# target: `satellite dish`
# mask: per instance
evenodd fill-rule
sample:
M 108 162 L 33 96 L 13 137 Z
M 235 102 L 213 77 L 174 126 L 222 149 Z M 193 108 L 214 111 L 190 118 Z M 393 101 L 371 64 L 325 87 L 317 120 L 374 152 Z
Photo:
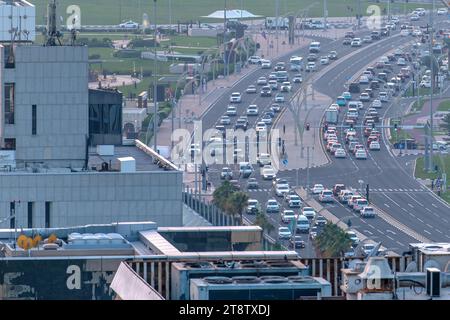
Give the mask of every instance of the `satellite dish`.
M 440 267 L 439 263 L 432 259 L 428 260 L 424 265 L 424 269 L 431 268 L 435 268 L 440 269 Z
M 410 262 L 407 266 L 405 270 L 405 273 L 416 272 L 418 271 L 417 268 L 418 270 L 416 262 Z

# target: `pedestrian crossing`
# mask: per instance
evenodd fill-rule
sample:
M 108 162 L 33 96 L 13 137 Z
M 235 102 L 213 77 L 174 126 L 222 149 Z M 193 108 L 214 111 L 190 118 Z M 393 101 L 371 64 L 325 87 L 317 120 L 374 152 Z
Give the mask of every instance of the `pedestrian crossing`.
M 427 189 L 419 188 L 414 188 L 416 189 L 410 188 L 371 188 L 370 187 L 369 192 L 403 192 L 428 192 L 428 190 Z M 274 190 L 272 189 L 265 189 L 259 188 L 261 189 L 251 189 L 247 190 L 250 192 L 270 192 Z M 359 190 L 361 188 L 350 188 L 355 190 Z M 364 187 L 364 193 L 366 189 Z

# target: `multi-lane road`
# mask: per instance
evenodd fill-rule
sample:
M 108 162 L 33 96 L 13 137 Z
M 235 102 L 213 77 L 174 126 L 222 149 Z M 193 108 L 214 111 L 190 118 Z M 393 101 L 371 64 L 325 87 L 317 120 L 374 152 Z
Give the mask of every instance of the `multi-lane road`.
M 345 159 L 332 159 L 328 165 L 310 169 L 311 184 L 321 183 L 330 188 L 337 183 L 342 183 L 357 190 L 360 186 L 359 179 L 370 185 L 370 202 L 381 210 L 386 218 L 364 219 L 352 219 L 352 227 L 370 238 L 382 242 L 384 246 L 398 252 L 406 251 L 409 242 L 417 242 L 416 233 L 433 241 L 450 241 L 450 207 L 425 188 L 412 177 L 410 170 L 406 170 L 401 162 L 389 152 L 389 147 L 383 136 L 382 150 L 377 152 L 370 152 L 367 160 L 355 160 L 352 156 Z M 346 90 L 345 85 L 349 79 L 358 75 L 370 64 L 387 53 L 412 41 L 412 37 L 401 37 L 397 31 L 387 38 L 383 38 L 369 45 L 366 44 L 355 52 L 355 48 L 342 45 L 342 40 L 312 39 L 321 41 L 321 54 L 325 55 L 332 50 L 338 51 L 339 59 L 327 66 L 322 66 L 321 76 L 314 79 L 314 89 L 334 99 Z M 256 123 L 273 102 L 273 98 L 260 97 L 259 93 L 246 95 L 245 90 L 249 85 L 254 84 L 259 77 L 268 75 L 272 70 L 259 69 L 242 79 L 227 92 L 241 92 L 243 101 L 237 107 L 238 115 L 232 118 L 230 128 L 234 128 L 234 123 L 240 115 L 244 115 L 248 105 L 255 104 L 259 107 L 259 117 L 248 117 L 250 128 L 254 128 Z M 215 127 L 229 104 L 229 95 L 225 94 L 214 103 L 205 114 L 202 120 L 203 131 Z M 250 198 L 259 200 L 264 210 L 266 201 L 271 198 L 277 199 L 282 206 L 281 211 L 285 208 L 282 199 L 275 196 L 271 181 L 264 181 L 259 173 L 259 168 L 256 169 L 252 177 L 256 178 L 260 187 L 259 191 L 249 191 Z M 228 165 L 211 165 L 207 179 L 215 186 L 220 186 L 220 169 L 224 166 L 228 166 L 234 169 L 234 175 L 238 176 L 237 165 Z M 356 215 L 337 201 L 325 207 L 339 218 Z M 296 173 L 280 170 L 278 177 L 286 178 L 293 186 L 297 180 Z M 280 214 L 267 214 L 274 226 L 284 225 L 280 222 Z M 382 117 L 391 110 L 398 107 L 391 102 L 381 109 L 380 113 Z M 300 185 L 306 185 L 306 170 L 298 170 Z M 286 103 L 299 88 L 300 84 L 293 84 L 292 92 L 285 95 Z M 272 62 L 273 66 L 278 61 L 288 62 L 293 52 Z M 300 253 L 305 256 L 314 255 L 310 245 Z M 308 53 L 308 47 L 294 53 L 305 57 Z M 303 82 L 307 81 L 310 74 L 303 72 Z M 312 123 L 320 123 L 320 119 L 308 119 Z M 245 179 L 240 179 L 241 185 L 245 188 Z M 247 216 L 248 220 L 253 220 L 254 216 Z M 364 33 L 357 35 L 364 37 Z

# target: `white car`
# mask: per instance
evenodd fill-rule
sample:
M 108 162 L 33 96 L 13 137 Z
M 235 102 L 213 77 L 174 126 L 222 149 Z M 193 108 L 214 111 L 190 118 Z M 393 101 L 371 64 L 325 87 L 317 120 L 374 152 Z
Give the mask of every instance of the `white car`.
M 285 185 L 277 185 L 276 188 L 275 192 L 278 197 L 282 197 L 286 194 L 289 193 L 290 190 L 289 186 Z
M 359 38 L 353 38 L 353 39 L 350 45 L 352 46 L 350 47 L 361 47 L 362 43 L 361 39 Z
M 321 56 L 320 63 L 322 65 L 328 65 L 329 63 L 329 58 L 325 56 L 323 56 L 322 58 Z
M 361 149 L 357 150 L 355 154 L 355 158 L 359 160 L 366 160 L 367 158 L 367 154 L 365 150 L 364 149 Z
M 389 100 L 389 96 L 387 92 L 380 92 L 379 95 L 379 100 L 382 102 L 388 102 Z
M 251 56 L 248 60 L 249 63 L 252 64 L 259 64 L 261 61 L 261 57 L 257 56 Z
M 266 165 L 261 169 L 262 175 L 264 180 L 271 180 L 276 178 L 276 175 L 274 170 L 271 165 Z
M 355 245 L 360 242 L 359 241 L 359 240 L 355 232 L 353 231 L 346 231 L 346 233 L 352 242 L 354 246 Z
M 302 212 L 302 214 L 308 218 L 309 219 L 314 219 L 316 215 L 316 214 L 315 210 L 311 207 L 303 207 Z
M 291 85 L 289 81 L 285 81 L 287 82 L 283 82 L 281 85 L 281 89 L 280 87 L 281 92 L 290 92 L 291 90 Z
M 448 13 L 448 9 L 446 8 L 440 8 L 437 10 L 437 14 L 440 15 L 444 15 Z
M 360 216 L 364 218 L 369 217 L 375 217 L 375 212 L 374 208 L 369 206 L 364 206 L 360 211 Z
M 360 76 L 359 80 L 359 84 L 368 84 L 369 82 L 369 78 L 367 76 L 363 75 L 361 76 Z
M 269 213 L 278 213 L 280 209 L 280 207 L 278 203 L 275 199 L 270 199 L 267 201 L 266 208 L 266 212 Z
M 272 89 L 270 90 L 278 90 L 278 82 L 275 80 L 269 80 L 268 82 L 268 86 Z
M 233 106 L 228 106 L 227 110 L 226 111 L 226 115 L 229 116 L 236 116 L 237 114 L 237 108 Z
M 431 88 L 431 80 L 422 80 L 419 85 L 421 87 L 427 88 Z
M 382 108 L 382 104 L 381 100 L 377 99 L 376 99 L 371 103 L 371 107 L 374 108 Z
M 139 24 L 130 20 L 130 21 L 125 22 L 120 24 L 119 25 L 120 28 L 131 29 L 137 29 L 139 26 Z
M 290 239 L 292 235 L 291 232 L 288 227 L 279 227 L 278 232 L 278 238 L 281 239 Z
M 293 220 L 295 219 L 295 214 L 293 210 L 286 209 L 285 211 L 284 209 L 281 215 L 281 219 L 283 223 L 288 223 Z
M 262 61 L 261 59 L 261 65 L 262 69 L 269 69 L 273 66 L 272 65 L 270 60 L 263 59 Z
M 378 141 L 372 141 L 369 146 L 369 150 L 374 151 L 379 151 L 381 149 L 380 144 Z
M 294 83 L 302 83 L 303 79 L 302 80 L 302 75 L 300 74 L 298 74 L 294 76 L 292 80 Z
M 334 200 L 333 196 L 333 192 L 330 190 L 326 189 L 322 191 L 319 196 L 319 201 L 324 203 L 325 202 L 333 202 Z
M 242 101 L 241 98 L 241 94 L 238 92 L 233 92 L 230 97 L 229 101 L 231 102 L 229 103 L 240 103 Z
M 399 58 L 397 61 L 397 65 L 400 66 L 406 66 L 406 60 L 403 58 Z
M 257 84 L 258 85 L 267 85 L 267 79 L 264 77 L 260 77 L 259 79 L 258 77 Z
M 407 29 L 403 29 L 402 31 L 401 29 L 400 36 L 405 37 L 410 35 L 410 31 Z
M 344 149 L 343 148 L 339 148 L 335 150 L 334 154 L 335 158 L 346 158 L 346 153 Z
M 307 72 L 311 72 L 315 71 L 316 67 L 316 66 L 315 62 L 311 61 L 307 63 L 306 70 Z
M 223 125 L 230 125 L 231 121 L 230 117 L 227 115 L 225 115 L 221 117 L 220 120 L 220 124 Z
M 362 248 L 365 254 L 368 255 L 372 252 L 375 247 L 375 245 L 371 243 L 365 243 L 364 245 L 363 243 L 363 248 Z
M 412 33 L 412 35 L 416 37 L 421 36 L 422 36 L 422 31 L 419 29 L 414 29 Z
M 420 20 L 420 19 L 419 15 L 415 14 L 413 14 L 412 16 L 411 14 L 410 20 L 412 21 L 416 21 Z
M 312 189 L 313 194 L 319 194 L 324 190 L 324 186 L 321 184 L 315 184 Z
M 249 105 L 246 111 L 246 114 L 249 116 L 257 116 L 259 112 L 257 105 Z
M 275 97 L 275 102 L 280 103 L 285 102 L 285 98 L 282 94 L 278 93 Z
M 302 202 L 299 196 L 297 195 L 292 195 L 289 197 L 288 206 L 290 208 L 300 208 L 302 204 Z
M 267 126 L 265 122 L 260 121 L 260 122 L 257 123 L 255 129 L 258 132 L 267 131 Z
M 360 94 L 360 101 L 365 102 L 370 101 L 370 95 L 367 93 L 364 92 Z
M 257 90 L 256 86 L 252 85 L 251 85 L 246 89 L 246 93 L 250 94 L 258 92 L 257 91 Z

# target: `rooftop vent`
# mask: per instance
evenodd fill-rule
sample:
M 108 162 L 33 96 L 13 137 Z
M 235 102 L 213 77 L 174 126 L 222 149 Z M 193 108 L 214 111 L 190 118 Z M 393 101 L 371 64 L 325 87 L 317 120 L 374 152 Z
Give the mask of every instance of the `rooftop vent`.
M 260 279 L 266 283 L 274 283 L 272 284 L 279 283 L 284 283 L 288 282 L 288 279 L 284 277 L 278 276 L 262 276 Z
M 231 278 L 227 277 L 222 277 L 219 276 L 215 277 L 208 277 L 204 278 L 204 281 L 211 284 L 232 284 L 233 282 Z
M 232 278 L 232 280 L 236 283 L 246 284 L 260 283 L 261 281 L 260 279 L 255 276 L 237 276 Z

